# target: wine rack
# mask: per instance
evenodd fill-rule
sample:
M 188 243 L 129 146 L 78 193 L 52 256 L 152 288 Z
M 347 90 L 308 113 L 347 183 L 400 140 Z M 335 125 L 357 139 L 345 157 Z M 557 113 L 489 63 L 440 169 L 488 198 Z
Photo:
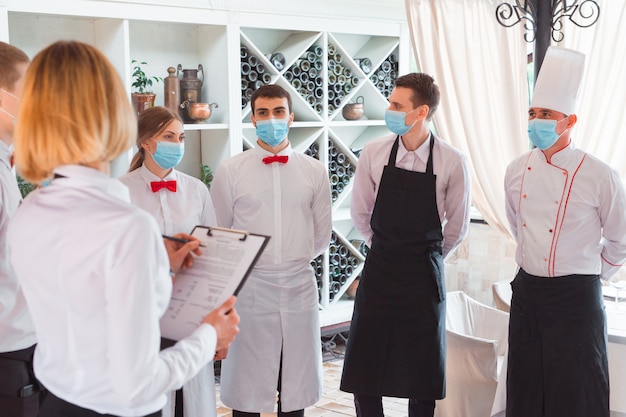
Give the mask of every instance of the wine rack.
M 398 76 L 398 59 L 396 53 L 392 53 L 382 62 L 378 70 L 374 74 L 370 76 L 370 80 L 387 99 L 393 89 L 395 80 Z
M 249 102 L 253 92 L 261 86 L 266 84 L 270 84 L 272 80 L 271 74 L 267 71 L 264 63 L 260 61 L 258 57 L 249 51 L 245 45 L 240 46 L 241 68 L 241 95 L 242 93 L 241 107 L 244 109 Z
M 331 197 L 333 202 L 337 201 L 340 195 L 348 185 L 355 172 L 355 167 L 345 153 L 335 145 L 332 139 L 329 142 L 328 147 L 329 162 L 328 164 L 329 178 L 331 186 Z
M 282 75 L 291 85 L 319 115 L 323 113 L 324 82 L 323 73 L 323 48 L 318 45 L 313 45 L 286 71 Z

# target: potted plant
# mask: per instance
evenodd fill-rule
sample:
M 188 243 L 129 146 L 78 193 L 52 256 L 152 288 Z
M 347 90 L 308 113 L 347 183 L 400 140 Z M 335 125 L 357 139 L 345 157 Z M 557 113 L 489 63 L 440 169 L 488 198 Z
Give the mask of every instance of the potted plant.
M 133 82 L 131 85 L 135 90 L 131 95 L 132 103 L 138 114 L 147 108 L 154 106 L 154 103 L 156 95 L 152 89 L 153 84 L 163 80 L 161 77 L 153 76 L 148 77 L 140 65 L 147 65 L 145 61 L 139 62 L 133 59 L 130 64 L 134 65 L 132 74 Z

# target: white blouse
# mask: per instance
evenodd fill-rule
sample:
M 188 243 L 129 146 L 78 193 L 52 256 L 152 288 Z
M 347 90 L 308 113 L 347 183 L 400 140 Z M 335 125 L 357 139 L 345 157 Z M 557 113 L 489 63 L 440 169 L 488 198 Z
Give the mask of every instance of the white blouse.
M 332 227 L 331 214 L 330 184 L 324 166 L 314 158 L 293 151 L 290 145 L 278 154 L 290 157 L 286 164 L 277 163 L 263 164 L 262 159 L 273 154 L 259 147 L 241 153 L 222 162 L 217 170 L 211 191 L 213 195 L 218 221 L 218 225 L 271 236 L 267 246 L 256 264 L 255 269 L 260 269 L 290 262 L 294 262 L 300 265 L 307 264 L 327 248 Z
M 94 169 L 80 166 L 63 166 L 54 171 L 64 177 L 53 180 L 51 185 L 28 196 L 16 214 L 9 230 L 9 240 L 12 250 L 12 261 L 29 305 L 38 337 L 34 366 L 37 377 L 55 395 L 69 402 L 101 413 L 127 416 L 150 414 L 162 408 L 165 402 L 165 393 L 179 388 L 213 358 L 216 344 L 216 330 L 208 324 L 201 325 L 192 335 L 166 350 L 159 351 L 160 340 L 159 319 L 167 308 L 172 288 L 168 258 L 157 226 L 153 218 L 140 209 L 129 204 L 128 189 L 119 182 Z
M 156 192 L 152 192 L 150 182 L 162 180 L 143 166 L 120 177 L 119 180 L 129 188 L 131 202 L 149 213 L 157 222 L 162 233 L 172 235 L 181 232 L 190 233 L 196 225 L 211 226 L 217 225 L 212 200 L 206 185 L 196 178 L 173 169 L 163 180 L 168 181 L 173 180 L 177 181 L 177 191 L 173 192 L 166 189 L 162 189 Z
M 511 230 L 517 242 L 516 263 L 527 272 L 537 276 L 549 277 L 573 274 L 600 274 L 603 279 L 609 279 L 626 260 L 626 194 L 618 173 L 602 161 L 570 145 L 552 156 L 550 164 L 541 150 L 535 149 L 519 157 L 508 166 L 505 178 L 506 212 Z

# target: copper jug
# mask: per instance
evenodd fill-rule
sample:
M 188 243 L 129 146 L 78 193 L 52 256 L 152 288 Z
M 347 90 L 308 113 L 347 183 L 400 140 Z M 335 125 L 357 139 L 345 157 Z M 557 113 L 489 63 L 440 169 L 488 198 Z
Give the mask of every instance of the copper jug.
M 198 69 L 182 69 L 182 65 L 178 64 L 178 72 L 182 71 L 182 79 L 180 79 L 180 89 L 181 93 L 180 102 L 188 101 L 190 103 L 202 102 L 201 93 L 204 77 L 203 68 L 201 64 L 198 65 Z M 195 121 L 190 118 L 187 112 L 181 112 L 185 122 L 191 123 Z M 198 78 L 198 73 L 201 73 L 202 79 Z
M 173 67 L 169 67 L 167 71 L 169 75 L 164 78 L 164 106 L 176 113 L 178 113 L 178 107 L 180 103 L 180 80 L 176 73 L 177 70 Z

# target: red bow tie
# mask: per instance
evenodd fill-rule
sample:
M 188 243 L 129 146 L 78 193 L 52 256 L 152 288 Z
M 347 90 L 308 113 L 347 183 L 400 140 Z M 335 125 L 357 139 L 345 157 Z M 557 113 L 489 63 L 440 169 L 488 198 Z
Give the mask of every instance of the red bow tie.
M 267 157 L 266 157 L 261 160 L 266 164 L 277 162 L 284 164 L 288 162 L 288 156 L 284 156 L 275 155 Z
M 150 183 L 152 191 L 152 192 L 156 192 L 164 188 L 165 188 L 170 191 L 175 192 L 176 192 L 177 188 L 176 181 L 174 180 L 170 180 L 172 181 L 158 181 L 152 182 Z

